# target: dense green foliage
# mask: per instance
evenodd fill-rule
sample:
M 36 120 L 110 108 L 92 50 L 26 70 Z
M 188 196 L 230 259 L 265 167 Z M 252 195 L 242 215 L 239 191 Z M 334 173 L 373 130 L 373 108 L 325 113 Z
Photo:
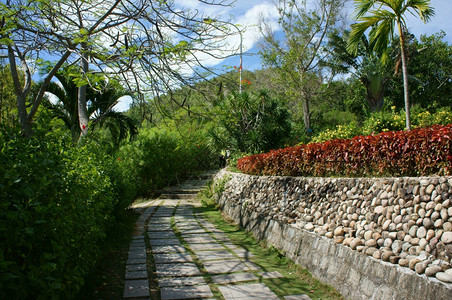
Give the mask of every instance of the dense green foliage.
M 131 142 L 121 147 L 117 154 L 117 161 L 122 167 L 122 169 L 127 171 L 126 177 L 132 179 L 139 194 L 152 194 L 157 190 L 162 188 L 172 183 L 176 183 L 191 173 L 211 168 L 213 164 L 217 162 L 206 145 L 201 136 L 196 133 L 191 134 L 189 129 L 183 133 L 162 129 L 142 129 L 139 135 Z
M 264 23 L 260 25 L 266 43 L 260 53 L 266 68 L 253 71 L 231 66 L 219 76 L 196 74 L 190 79 L 175 73 L 172 63 L 153 69 L 162 53 L 187 63 L 189 52 L 215 24 L 210 18 L 188 24 L 188 29 L 201 34 L 191 45 L 179 40 L 173 45 L 166 34 L 151 32 L 149 43 L 158 52 L 137 52 L 147 44 L 131 40 L 127 30 L 121 31 L 110 50 L 104 49 L 84 62 L 95 60 L 121 64 L 108 67 L 102 75 L 102 64 L 92 68 L 75 68 L 83 59 L 70 68 L 63 65 L 72 54 L 65 46 L 59 64 L 37 60 L 37 68 L 46 74 L 53 69 L 52 77 L 60 82 L 34 83 L 28 71 L 17 71 L 21 55 L 10 61 L 12 69 L 1 60 L 0 79 L 0 229 L 0 298 L 68 299 L 74 297 L 101 253 L 102 241 L 136 196 L 157 195 L 160 190 L 199 171 L 217 167 L 219 153 L 231 152 L 231 162 L 246 154 L 268 153 L 246 157 L 237 163 L 242 170 L 254 174 L 328 176 L 413 175 L 450 174 L 452 110 L 452 47 L 445 40 L 445 32 L 418 38 L 404 30 L 403 38 L 411 101 L 406 109 L 401 71 L 400 36 L 385 40 L 380 44 L 385 55 L 375 52 L 376 32 L 356 38 L 356 54 L 347 50 L 348 32 L 341 27 L 341 11 L 344 1 L 321 0 L 315 12 L 301 1 L 279 0 L 277 4 L 283 36 L 280 40 Z M 127 71 L 144 53 L 152 56 L 133 77 L 123 73 L 121 85 L 110 72 L 123 64 Z M 123 94 L 133 96 L 133 104 L 127 113 L 119 113 L 112 109 Z M 44 87 L 61 101 L 57 105 L 45 100 L 41 106 L 39 88 Z M 406 110 L 411 111 L 413 132 L 397 132 L 405 128 Z M 84 34 L 83 29 L 73 43 L 84 44 L 93 32 Z M 14 41 L 27 49 L 34 39 Z M 33 6 L 22 17 L 34 19 Z M 159 1 L 156 7 L 163 8 L 167 1 Z M 49 3 L 41 1 L 35 5 L 46 7 Z M 392 58 L 383 64 L 381 56 Z M 3 27 L 5 35 L 13 27 Z M 23 56 L 22 63 L 24 68 L 28 60 Z M 376 1 L 355 1 L 370 4 Z M 177 24 L 174 29 L 185 31 Z M 425 128 L 437 124 L 445 126 Z
M 360 126 L 357 122 L 352 122 L 342 125 L 338 125 L 334 128 L 324 130 L 311 140 L 314 142 L 322 142 L 334 139 L 350 139 L 358 135 L 365 135 L 376 134 L 382 132 L 403 130 L 405 126 L 405 113 L 402 111 L 396 112 L 393 106 L 391 112 L 382 111 L 371 114 Z M 435 125 L 446 125 L 452 123 L 452 113 L 451 109 L 446 107 L 439 109 L 433 113 L 419 107 L 412 110 L 412 122 L 413 128 L 420 128 Z
M 106 154 L 105 148 L 93 139 L 84 141 L 78 147 L 73 147 L 69 136 L 65 139 L 52 135 L 24 139 L 18 132 L 2 129 L 0 133 L 0 161 L 5 162 L 0 165 L 0 173 L 5 175 L 0 178 L 0 291 L 0 297 L 49 299 L 54 298 L 71 298 L 83 284 L 83 279 L 93 266 L 100 253 L 102 241 L 116 219 L 139 193 L 152 193 L 195 170 L 209 168 L 213 162 L 205 145 L 198 143 L 195 136 L 182 140 L 181 135 L 163 130 L 148 129 L 143 131 L 134 142 L 124 146 L 112 155 Z
M 283 146 L 290 136 L 291 129 L 290 118 L 290 114 L 278 99 L 272 98 L 266 93 L 250 93 L 244 92 L 240 93 L 232 92 L 229 96 L 221 100 L 219 104 L 216 108 L 216 126 L 211 128 L 209 132 L 209 138 L 213 146 L 218 149 L 230 149 L 244 153 L 256 153 L 268 151 Z
M 2 129 L 0 133 L 1 159 L 0 173 L 5 175 L 0 178 L 0 239 L 1 243 L 0 252 L 0 289 L 2 298 L 35 298 L 39 299 L 68 298 L 83 284 L 83 278 L 96 261 L 106 231 L 114 220 L 113 211 L 122 211 L 134 195 L 125 188 L 120 188 L 126 184 L 116 164 L 95 145 L 91 143 L 75 148 L 70 146 L 70 141 L 62 140 L 57 137 L 44 137 L 25 139 L 17 133 Z
M 108 81 L 104 80 L 100 80 L 97 84 L 103 88 L 98 90 L 94 87 L 87 88 L 87 93 L 86 97 L 90 104 L 87 111 L 92 129 L 107 128 L 110 134 L 113 144 L 117 146 L 120 142 L 128 137 L 133 138 L 137 133 L 137 128 L 133 119 L 122 113 L 115 111 L 115 107 L 121 97 L 126 96 L 130 96 L 125 89 L 121 87 L 119 83 L 113 80 Z M 44 106 L 52 113 L 53 117 L 62 120 L 71 133 L 73 142 L 77 143 L 81 135 L 82 128 L 80 126 L 78 111 L 78 88 L 71 73 L 74 72 L 74 67 L 65 67 L 55 75 L 59 82 L 51 82 L 47 91 L 58 99 L 55 104 L 47 98 L 44 102 Z

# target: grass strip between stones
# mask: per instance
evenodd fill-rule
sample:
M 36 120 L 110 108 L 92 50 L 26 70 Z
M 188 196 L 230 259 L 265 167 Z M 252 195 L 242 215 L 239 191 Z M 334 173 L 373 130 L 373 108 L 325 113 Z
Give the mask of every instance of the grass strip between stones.
M 174 219 L 174 213 L 173 216 L 171 220 L 171 226 L 176 236 L 184 247 L 188 250 L 187 251 L 192 258 L 194 263 L 201 272 L 204 279 L 209 286 L 212 292 L 212 293 L 216 299 L 224 299 L 220 291 L 216 285 L 213 281 L 210 275 L 204 267 L 202 263 L 191 248 L 190 247 L 188 243 L 184 240 L 178 228 Z M 177 207 L 176 205 L 176 209 L 173 211 L 176 211 Z
M 258 271 L 253 272 L 259 277 L 259 281 L 265 284 L 280 297 L 289 295 L 306 294 L 313 299 L 344 299 L 334 288 L 317 280 L 305 269 L 297 265 L 278 250 L 262 241 L 258 241 L 252 234 L 243 230 L 229 218 L 225 216 L 213 205 L 207 205 L 212 202 L 203 200 L 204 206 L 197 209 L 203 216 L 207 220 L 215 225 L 227 235 L 233 243 L 251 252 L 254 256 L 249 258 L 249 261 L 253 262 L 262 268 L 263 272 L 273 271 L 277 271 L 284 277 L 280 278 L 264 279 L 258 275 Z

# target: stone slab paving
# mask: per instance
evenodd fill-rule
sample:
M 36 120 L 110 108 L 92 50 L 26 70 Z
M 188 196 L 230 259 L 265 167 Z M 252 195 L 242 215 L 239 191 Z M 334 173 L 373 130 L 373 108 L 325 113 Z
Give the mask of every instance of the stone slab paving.
M 226 300 L 235 300 L 237 299 L 244 300 L 267 299 L 265 300 L 276 299 L 280 298 L 274 293 L 265 285 L 261 283 L 257 283 L 255 284 L 232 285 L 224 286 L 220 286 L 219 289 L 223 295 Z
M 267 272 L 260 272 L 259 275 L 264 279 L 281 278 L 283 277 L 279 272 L 275 271 L 271 271 Z
M 251 271 L 251 270 L 246 264 L 241 261 L 237 259 L 235 260 L 230 260 L 210 261 L 206 261 L 202 263 L 209 274 L 214 274 L 229 273 L 245 271 Z
M 229 242 L 230 244 L 231 240 L 225 235 L 227 234 L 221 233 L 214 233 L 213 236 L 216 240 L 223 242 Z
M 194 263 L 168 263 L 166 264 L 156 264 L 156 273 L 158 277 L 181 276 L 194 276 L 203 275 Z
M 140 270 L 138 271 L 126 271 L 125 279 L 127 280 L 130 279 L 147 279 L 148 277 L 148 275 L 147 270 Z
M 192 262 L 193 258 L 187 253 L 165 253 L 161 254 L 154 254 L 154 259 L 155 263 L 159 264 L 166 263 L 175 263 Z
M 146 248 L 144 247 L 130 247 L 130 249 L 128 253 L 128 258 L 134 259 L 137 258 L 146 258 Z
M 206 231 L 198 226 L 197 228 L 187 229 L 181 228 L 180 229 L 178 225 L 178 228 L 183 238 L 185 236 L 189 237 L 194 234 L 201 234 L 206 232 Z
M 164 253 L 170 253 L 179 252 L 181 253 L 186 252 L 186 248 L 181 245 L 154 245 L 153 247 L 152 245 L 152 250 L 153 254 Z
M 207 284 L 204 278 L 200 276 L 196 276 L 194 277 L 177 277 L 159 278 L 158 281 L 160 287 L 179 286 L 203 285 Z
M 193 251 L 206 250 L 225 250 L 225 247 L 222 245 L 218 243 L 205 243 L 203 244 L 191 244 L 190 247 Z
M 172 228 L 169 226 L 162 226 L 158 227 L 152 226 L 148 226 L 148 232 L 172 232 Z
M 210 286 L 217 286 L 225 299 L 279 299 L 265 284 L 256 282 L 262 279 L 282 277 L 278 272 L 262 272 L 261 268 L 249 260 L 254 255 L 247 250 L 238 245 L 233 244 L 226 234 L 204 219 L 200 213 L 194 213 L 193 208 L 200 205 L 189 199 L 180 199 L 188 196 L 179 188 L 180 195 L 168 193 L 165 197 L 178 197 L 178 199 L 161 199 L 141 204 L 134 209 L 141 213 L 135 225 L 134 235 L 130 244 L 125 274 L 124 298 L 150 298 L 149 282 L 150 276 L 155 276 L 159 286 L 161 299 L 177 299 L 214 298 L 211 288 L 205 280 L 210 277 Z M 147 256 L 146 241 L 148 241 L 155 265 L 155 273 L 149 273 L 147 262 Z M 291 295 L 284 298 L 288 300 L 310 299 L 307 295 Z M 176 226 L 177 230 L 180 234 L 179 239 L 172 226 Z
M 126 264 L 126 265 L 141 264 L 145 264 L 146 262 L 146 257 L 142 257 L 144 258 L 128 258 Z
M 251 252 L 245 249 L 241 248 L 234 248 L 236 249 L 232 249 L 232 252 L 239 257 L 244 258 L 250 258 L 254 256 Z
M 151 245 L 152 248 L 152 246 L 165 245 L 181 245 L 180 241 L 177 239 L 150 239 L 149 241 Z
M 150 239 L 178 239 L 173 231 L 159 231 L 157 232 L 150 232 L 148 235 Z
M 195 254 L 201 261 L 219 260 L 230 259 L 236 259 L 236 256 L 230 252 L 226 250 L 208 250 L 204 251 L 196 251 Z
M 144 262 L 144 264 L 135 264 L 127 265 L 126 268 L 126 272 L 139 271 L 147 270 L 147 266 Z
M 210 289 L 209 285 L 201 285 L 199 286 L 192 286 L 170 287 L 162 287 L 160 290 L 162 300 L 171 299 L 191 299 L 202 298 L 213 297 L 213 294 Z
M 141 279 L 139 280 L 126 280 L 125 283 L 125 287 L 123 297 L 126 298 L 150 297 L 149 284 L 148 279 Z
M 212 276 L 212 279 L 215 283 L 220 284 L 239 283 L 237 282 L 249 281 L 258 280 L 259 278 L 255 275 L 252 273 L 233 273 L 235 274 L 230 274 L 218 275 Z
M 192 244 L 201 244 L 212 243 L 216 243 L 216 240 L 210 236 L 206 236 L 196 235 L 198 236 L 188 237 L 184 237 L 184 239 L 187 243 Z
M 224 246 L 228 247 L 230 249 L 238 249 L 238 251 L 245 251 L 243 250 L 247 251 L 240 246 L 235 244 L 234 244 L 230 242 L 223 242 Z
M 243 261 L 250 270 L 259 271 L 261 270 L 260 266 L 259 266 L 253 262 L 248 260 L 243 260 Z

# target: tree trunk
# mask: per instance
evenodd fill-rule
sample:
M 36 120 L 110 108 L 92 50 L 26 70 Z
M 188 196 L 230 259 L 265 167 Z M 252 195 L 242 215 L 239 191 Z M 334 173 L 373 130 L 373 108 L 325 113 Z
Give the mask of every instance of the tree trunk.
M 30 91 L 31 87 L 31 74 L 26 66 L 26 62 L 24 58 L 21 53 L 18 53 L 18 57 L 21 61 L 25 76 L 25 82 L 22 88 L 19 77 L 19 73 L 17 69 L 16 61 L 16 57 L 13 50 L 12 46 L 8 46 L 8 57 L 10 65 L 11 74 L 12 78 L 17 101 L 18 114 L 19 120 L 23 134 L 27 137 L 31 137 L 32 134 L 31 119 L 27 118 L 26 99 Z
M 402 69 L 404 88 L 404 98 L 405 102 L 406 118 L 406 129 L 407 131 L 411 130 L 410 113 L 409 87 L 408 84 L 408 76 L 407 63 L 405 54 L 404 35 L 402 31 L 402 26 L 400 22 L 398 23 L 400 38 L 400 47 L 402 63 Z
M 82 85 L 84 86 L 79 87 L 78 92 L 78 108 L 79 122 L 81 133 L 81 137 L 86 136 L 88 132 L 88 128 L 89 118 L 87 109 L 86 100 L 87 84 Z M 83 75 L 87 74 L 89 70 L 88 60 L 88 56 L 89 55 L 85 54 L 82 57 L 82 69 Z
M 308 97 L 305 96 L 303 100 L 303 116 L 305 129 L 309 136 L 312 134 L 311 121 L 311 115 L 309 107 L 309 101 Z

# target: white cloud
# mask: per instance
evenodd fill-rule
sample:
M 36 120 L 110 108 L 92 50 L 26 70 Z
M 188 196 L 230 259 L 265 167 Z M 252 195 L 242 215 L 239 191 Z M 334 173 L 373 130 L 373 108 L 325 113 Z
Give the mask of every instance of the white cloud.
M 242 37 L 242 52 L 245 53 L 255 46 L 260 36 L 258 25 L 259 21 L 263 18 L 266 20 L 267 24 L 271 26 L 274 30 L 278 30 L 277 15 L 277 10 L 273 3 L 265 2 L 253 6 L 247 10 L 245 10 L 243 14 L 239 15 L 231 21 L 233 25 L 231 26 L 232 32 L 226 39 L 225 41 L 219 42 L 219 44 L 225 44 L 224 47 L 219 47 L 215 50 L 210 52 L 211 55 L 204 53 L 195 53 L 196 57 L 207 67 L 213 67 L 222 63 L 226 59 L 219 59 L 212 56 L 218 57 L 235 54 L 238 55 L 240 52 L 240 43 Z M 192 2 L 192 0 L 186 0 L 184 1 Z M 239 30 L 243 33 L 241 37 Z M 232 10 L 236 12 L 241 10 Z
M 254 6 L 250 9 L 243 15 L 237 18 L 237 23 L 242 25 L 246 29 L 243 37 L 244 43 L 244 52 L 250 49 L 253 47 L 260 37 L 258 26 L 259 21 L 263 18 L 266 22 L 273 30 L 277 30 L 279 28 L 277 20 L 278 13 L 277 9 L 274 4 L 266 2 Z

